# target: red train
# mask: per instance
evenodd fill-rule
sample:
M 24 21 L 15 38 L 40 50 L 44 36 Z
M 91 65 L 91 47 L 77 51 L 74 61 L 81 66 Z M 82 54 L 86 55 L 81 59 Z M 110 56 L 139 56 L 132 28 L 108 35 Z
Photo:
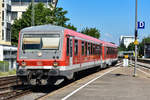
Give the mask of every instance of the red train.
M 25 82 L 33 85 L 42 84 L 40 85 L 49 84 L 53 84 L 65 78 L 69 79 L 73 78 L 75 73 L 86 69 L 92 68 L 96 66 L 99 66 L 100 68 L 104 68 L 108 66 L 108 65 L 112 65 L 116 64 L 118 59 L 117 56 L 117 46 L 114 44 L 107 42 L 79 33 L 72 30 L 57 26 L 51 25 L 42 25 L 40 26 L 35 26 L 22 29 L 19 34 L 18 48 L 17 57 L 18 66 L 17 69 L 17 75 L 25 84 Z

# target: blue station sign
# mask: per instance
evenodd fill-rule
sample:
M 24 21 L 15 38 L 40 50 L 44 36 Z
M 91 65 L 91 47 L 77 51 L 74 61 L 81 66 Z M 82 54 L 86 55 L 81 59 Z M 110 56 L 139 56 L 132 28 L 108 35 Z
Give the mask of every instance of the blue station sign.
M 144 21 L 140 21 L 139 23 L 138 21 L 138 29 L 144 29 L 145 27 L 145 22 Z

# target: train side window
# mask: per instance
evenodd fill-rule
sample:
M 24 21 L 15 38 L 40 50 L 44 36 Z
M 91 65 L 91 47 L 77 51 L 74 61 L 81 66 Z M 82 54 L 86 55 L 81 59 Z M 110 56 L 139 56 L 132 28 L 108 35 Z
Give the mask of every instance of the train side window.
M 76 57 L 78 54 L 78 40 L 75 40 L 75 47 L 74 52 Z
M 70 57 L 72 57 L 72 45 L 73 47 L 72 39 L 69 39 L 70 49 Z
M 67 52 L 67 56 L 69 56 L 69 38 L 67 38 L 67 47 L 66 47 L 67 49 L 66 54 Z
M 91 44 L 89 42 L 88 44 L 88 55 L 90 55 L 90 48 Z
M 95 44 L 93 44 L 93 55 L 95 55 Z
M 87 42 L 85 42 L 85 54 L 87 57 Z
M 106 56 L 107 52 L 107 47 L 104 47 L 104 56 Z
M 82 55 L 84 55 L 84 41 L 82 41 Z
M 96 55 L 99 54 L 100 49 L 99 45 L 95 45 L 95 53 Z
M 108 46 L 107 51 L 107 53 L 108 55 L 110 50 Z
M 100 52 L 99 50 L 101 56 L 102 52 L 102 46 L 100 44 Z
M 110 54 L 110 48 L 108 46 L 107 50 L 107 54 Z
M 94 53 L 93 49 L 93 45 L 95 45 L 91 43 L 91 49 L 90 54 L 92 55 Z

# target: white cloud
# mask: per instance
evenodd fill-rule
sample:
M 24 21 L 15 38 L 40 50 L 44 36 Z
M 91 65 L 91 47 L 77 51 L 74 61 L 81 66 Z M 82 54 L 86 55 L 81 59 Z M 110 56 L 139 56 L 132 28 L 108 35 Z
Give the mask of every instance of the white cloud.
M 105 33 L 104 36 L 109 38 L 113 38 L 113 36 L 111 34 L 107 33 Z

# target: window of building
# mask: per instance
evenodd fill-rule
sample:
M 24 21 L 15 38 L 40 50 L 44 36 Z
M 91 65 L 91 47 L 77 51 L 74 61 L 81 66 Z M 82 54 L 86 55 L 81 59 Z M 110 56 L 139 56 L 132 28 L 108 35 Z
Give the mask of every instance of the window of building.
M 18 13 L 16 12 L 12 12 L 11 19 L 13 20 L 17 19 Z
M 2 5 L 3 9 L 4 7 L 4 2 Z
M 2 40 L 4 40 L 4 30 L 2 30 Z
M 2 21 L 4 21 L 4 11 L 2 11 Z
M 8 28 L 6 31 L 6 41 L 11 41 L 11 39 L 10 30 Z

